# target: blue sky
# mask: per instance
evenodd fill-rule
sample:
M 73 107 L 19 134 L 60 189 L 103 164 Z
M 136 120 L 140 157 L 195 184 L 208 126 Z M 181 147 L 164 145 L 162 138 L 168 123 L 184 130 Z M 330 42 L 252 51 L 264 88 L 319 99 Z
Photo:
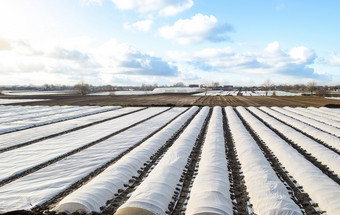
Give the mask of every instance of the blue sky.
M 314 79 L 319 85 L 340 85 L 340 12 L 340 2 L 335 0 L 262 0 L 258 1 L 248 0 L 96 0 L 0 0 L 0 85 L 18 84 L 22 85 L 63 84 L 71 85 L 83 80 L 94 85 L 110 84 L 117 85 L 135 85 L 148 84 L 171 85 L 181 81 L 187 84 L 197 84 L 215 82 L 222 84 L 243 85 L 259 85 L 268 79 L 277 84 L 287 84 L 306 83 Z

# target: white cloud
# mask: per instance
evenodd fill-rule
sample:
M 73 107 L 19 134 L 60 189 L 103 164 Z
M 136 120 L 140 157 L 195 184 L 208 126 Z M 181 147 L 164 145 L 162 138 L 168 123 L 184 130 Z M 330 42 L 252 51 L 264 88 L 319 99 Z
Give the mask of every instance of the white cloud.
M 281 49 L 278 42 L 276 40 L 263 49 L 255 52 L 238 53 L 229 47 L 217 49 L 211 48 L 192 53 L 170 52 L 169 56 L 178 61 L 181 61 L 191 65 L 203 71 L 212 71 L 220 73 L 247 74 L 255 74 L 259 75 L 264 74 L 270 75 L 275 74 L 280 74 L 286 76 L 311 78 L 317 75 L 311 67 L 316 57 L 316 55 L 314 51 L 306 47 L 298 47 L 287 50 Z
M 95 55 L 97 60 L 103 67 L 105 71 L 114 71 L 119 74 L 126 74 L 146 76 L 174 76 L 178 75 L 178 68 L 170 62 L 165 61 L 158 57 L 153 56 L 149 54 L 141 52 L 134 48 L 126 44 L 119 43 L 115 40 L 111 40 L 96 50 Z
M 330 56 L 326 61 L 327 63 L 333 66 L 340 66 L 340 54 L 335 53 L 331 53 Z
M 315 52 L 313 50 L 306 48 L 308 47 L 301 46 L 299 47 L 297 47 L 290 50 L 289 55 L 294 59 L 296 63 L 308 63 L 308 64 L 312 63 L 311 60 L 312 62 L 315 58 Z
M 131 24 L 129 23 L 125 23 L 124 25 L 124 29 L 128 30 L 132 32 L 139 32 L 137 31 L 144 32 L 148 32 L 150 30 L 151 26 L 153 23 L 153 21 L 149 19 L 145 20 L 138 21 L 136 22 Z
M 138 0 L 112 0 L 112 1 L 116 6 L 118 8 L 122 10 L 136 10 L 143 13 L 154 12 L 158 12 L 159 15 L 164 16 L 170 16 L 178 14 L 192 7 L 194 3 L 193 4 L 193 0 L 142 0 L 144 1 Z
M 99 5 L 102 6 L 103 4 L 102 0 L 81 0 L 81 3 L 84 5 L 89 5 L 94 3 Z
M 179 73 L 178 68 L 172 63 L 155 56 L 142 52 L 126 44 L 117 42 L 116 40 L 111 40 L 98 48 L 86 51 L 82 51 L 77 49 L 72 49 L 50 44 L 50 46 L 38 50 L 29 41 L 14 41 L 10 42 L 11 50 L 4 51 L 0 51 L 0 85 L 9 84 L 40 84 L 51 83 L 74 84 L 81 80 L 85 80 L 92 84 L 114 84 L 110 81 L 116 80 L 112 77 L 124 77 L 125 80 L 130 80 L 130 83 L 138 83 L 142 80 L 154 80 L 154 77 L 176 77 Z
M 159 32 L 162 37 L 169 40 L 174 40 L 181 44 L 197 43 L 207 40 L 205 41 L 217 42 L 229 40 L 229 38 L 226 34 L 226 32 L 230 31 L 230 27 L 225 24 L 219 24 L 217 18 L 211 14 L 210 16 L 199 14 L 197 14 L 190 19 L 180 19 L 175 22 L 173 26 L 164 26 L 159 29 Z

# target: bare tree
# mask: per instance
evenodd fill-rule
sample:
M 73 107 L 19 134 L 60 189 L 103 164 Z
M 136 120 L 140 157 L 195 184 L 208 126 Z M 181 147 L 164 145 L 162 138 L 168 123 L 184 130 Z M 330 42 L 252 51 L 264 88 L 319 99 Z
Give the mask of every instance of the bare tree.
M 199 86 L 204 89 L 205 93 L 205 97 L 206 96 L 209 88 L 209 84 L 208 83 L 204 83 Z
M 316 85 L 318 84 L 314 81 L 311 81 L 307 83 L 307 88 L 311 93 L 312 96 L 313 92 L 314 91 L 316 90 Z
M 323 96 L 323 97 L 327 96 L 328 92 L 329 94 L 328 87 L 329 86 L 319 86 L 317 89 L 317 93 L 319 96 Z
M 216 89 L 220 86 L 219 82 L 212 82 L 212 86 L 215 90 Z
M 182 82 L 178 82 L 172 86 L 176 87 L 185 87 L 184 83 Z
M 268 95 L 268 91 L 270 91 L 274 85 L 270 80 L 271 79 L 267 79 L 262 85 L 262 89 L 266 92 L 266 97 Z
M 90 85 L 86 83 L 83 81 L 81 81 L 81 82 L 75 85 L 75 89 L 77 90 L 80 95 L 85 95 L 89 93 L 90 91 Z

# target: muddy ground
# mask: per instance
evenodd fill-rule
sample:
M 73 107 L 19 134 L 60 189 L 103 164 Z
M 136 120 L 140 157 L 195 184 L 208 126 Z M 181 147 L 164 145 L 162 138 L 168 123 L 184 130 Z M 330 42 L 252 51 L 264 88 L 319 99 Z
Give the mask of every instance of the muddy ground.
M 134 106 L 190 106 L 194 105 L 203 106 L 234 106 L 232 107 L 241 106 L 277 106 L 281 107 L 286 106 L 296 107 L 301 106 L 314 106 L 318 107 L 330 105 L 338 105 L 340 108 L 340 100 L 330 99 L 326 99 L 322 97 L 314 96 L 279 97 L 279 96 L 272 97 L 248 96 L 193 96 L 189 94 L 163 94 L 159 95 L 146 95 L 114 96 L 88 96 L 66 95 L 20 96 L 0 96 L 0 98 L 27 99 L 52 99 L 47 101 L 24 103 L 20 103 L 20 105 L 77 105 L 81 106 L 90 105 L 111 105 Z

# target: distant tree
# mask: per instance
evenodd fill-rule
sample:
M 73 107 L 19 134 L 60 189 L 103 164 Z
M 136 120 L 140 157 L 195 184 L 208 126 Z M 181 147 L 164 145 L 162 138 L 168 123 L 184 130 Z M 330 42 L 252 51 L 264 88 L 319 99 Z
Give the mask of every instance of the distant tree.
M 178 82 L 172 86 L 176 87 L 185 87 L 184 83 L 182 82 Z
M 274 85 L 270 80 L 271 79 L 267 79 L 262 85 L 262 89 L 266 92 L 266 97 L 268 95 L 268 91 L 270 91 Z
M 143 91 L 150 91 L 154 89 L 152 85 L 144 84 L 142 84 L 140 89 Z
M 212 85 L 212 87 L 216 89 L 217 88 L 220 86 L 219 82 L 213 82 Z
M 311 93 L 312 96 L 313 92 L 314 91 L 316 90 L 316 85 L 318 84 L 314 81 L 311 81 L 307 83 L 307 88 Z
M 210 87 L 208 83 L 202 83 L 200 86 L 200 88 L 203 88 L 205 92 L 205 96 L 206 96 L 209 88 Z
M 0 89 L 0 95 L 3 95 L 2 91 L 4 90 L 1 88 Z
M 317 88 L 317 94 L 320 96 L 324 96 L 324 97 L 328 94 L 329 90 L 328 92 L 328 86 L 321 86 Z
M 80 95 L 85 95 L 89 93 L 90 91 L 90 85 L 86 83 L 83 81 L 82 81 L 74 86 L 76 90 L 77 90 Z

